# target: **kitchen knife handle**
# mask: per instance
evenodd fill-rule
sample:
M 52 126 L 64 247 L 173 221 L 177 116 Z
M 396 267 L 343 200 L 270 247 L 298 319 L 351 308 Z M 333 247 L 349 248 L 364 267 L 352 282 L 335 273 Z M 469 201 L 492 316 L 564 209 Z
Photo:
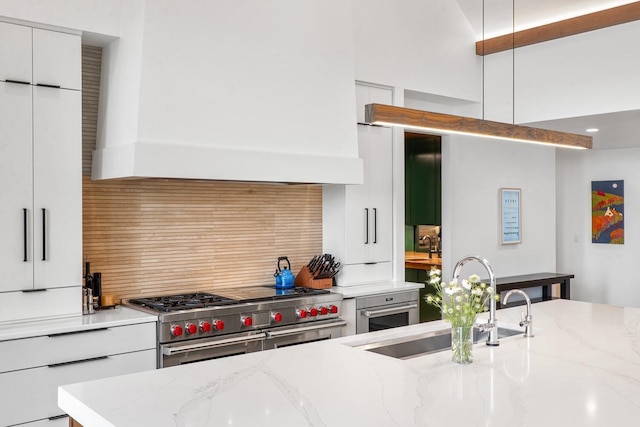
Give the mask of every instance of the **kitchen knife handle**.
M 46 261 L 46 213 L 46 209 L 42 207 L 42 261 Z
M 376 244 L 377 244 L 377 208 L 373 208 L 374 222 L 374 232 L 373 243 Z
M 369 244 L 369 209 L 367 208 L 364 209 L 365 213 L 365 244 Z
M 28 210 L 25 208 L 23 208 L 23 262 L 28 262 L 28 230 L 27 232 L 28 224 Z

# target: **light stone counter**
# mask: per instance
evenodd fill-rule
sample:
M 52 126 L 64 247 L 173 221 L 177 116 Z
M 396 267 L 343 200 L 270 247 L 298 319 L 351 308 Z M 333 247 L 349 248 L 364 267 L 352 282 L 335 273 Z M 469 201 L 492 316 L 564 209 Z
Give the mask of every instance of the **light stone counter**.
M 350 346 L 397 336 L 412 335 L 443 326 L 441 321 L 315 343 L 61 387 L 59 391 L 59 406 L 86 426 L 254 426 L 343 426 L 347 425 L 394 426 L 636 426 L 640 417 L 640 310 L 562 300 L 556 300 L 533 305 L 535 337 L 527 339 L 519 335 L 502 339 L 499 347 L 491 348 L 479 343 L 474 348 L 474 364 L 456 365 L 450 361 L 450 351 L 400 361 Z M 519 322 L 521 306 L 498 311 L 497 318 L 503 326 Z
M 83 315 L 54 319 L 28 321 L 24 321 L 16 323 L 0 323 L 0 341 L 27 338 L 38 336 L 90 330 L 104 328 L 152 322 L 157 321 L 157 316 L 151 314 L 121 306 L 102 310 L 97 310 L 93 315 Z
M 330 288 L 331 291 L 337 293 L 341 293 L 345 299 L 394 292 L 416 290 L 422 289 L 426 286 L 422 283 L 398 281 L 382 281 L 378 282 L 346 286 L 337 286 Z

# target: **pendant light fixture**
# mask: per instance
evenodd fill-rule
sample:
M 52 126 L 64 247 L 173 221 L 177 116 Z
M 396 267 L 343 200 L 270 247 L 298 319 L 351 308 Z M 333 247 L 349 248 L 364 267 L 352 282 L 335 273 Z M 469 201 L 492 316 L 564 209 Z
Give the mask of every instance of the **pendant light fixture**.
M 513 44 L 513 113 L 513 124 L 484 120 L 484 53 L 482 57 L 483 78 L 482 111 L 482 119 L 461 116 L 380 104 L 369 104 L 365 106 L 365 118 L 366 122 L 373 125 L 390 126 L 443 135 L 450 134 L 472 135 L 480 137 L 576 149 L 592 149 L 592 137 L 583 135 L 524 126 L 515 124 L 515 45 Z M 515 32 L 515 0 L 513 4 L 513 21 L 512 37 Z M 484 0 L 483 5 L 482 45 L 484 46 Z

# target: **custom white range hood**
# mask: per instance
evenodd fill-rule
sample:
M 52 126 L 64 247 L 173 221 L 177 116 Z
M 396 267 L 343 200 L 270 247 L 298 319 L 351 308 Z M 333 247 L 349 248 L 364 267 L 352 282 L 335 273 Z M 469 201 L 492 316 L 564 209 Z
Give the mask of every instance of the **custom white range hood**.
M 92 178 L 96 180 L 116 178 L 149 177 L 298 183 L 359 184 L 363 179 L 363 167 L 358 155 L 350 4 L 341 0 L 280 1 L 277 8 L 272 2 L 251 1 L 191 2 L 187 5 L 166 1 L 124 3 L 121 37 L 104 48 L 103 67 L 97 150 L 93 154 Z

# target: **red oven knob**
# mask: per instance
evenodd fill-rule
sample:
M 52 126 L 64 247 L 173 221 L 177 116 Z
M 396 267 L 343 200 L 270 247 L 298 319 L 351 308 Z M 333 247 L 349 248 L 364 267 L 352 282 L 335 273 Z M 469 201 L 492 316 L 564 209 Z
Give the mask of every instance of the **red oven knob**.
M 314 317 L 318 315 L 318 310 L 315 308 L 311 308 L 309 311 L 309 315 L 312 317 Z
M 296 313 L 297 317 L 303 319 L 307 317 L 307 311 L 303 309 L 299 309 L 295 311 L 297 312 Z
M 214 323 L 214 329 L 217 330 L 223 330 L 225 325 L 224 326 L 224 321 L 220 320 L 215 320 Z
M 202 321 L 201 323 L 200 321 L 200 330 L 203 332 L 210 332 L 212 328 L 212 326 L 210 322 L 206 321 Z
M 253 321 L 252 317 L 248 316 L 242 316 L 241 319 L 242 324 L 246 327 L 248 327 L 252 326 L 253 322 Z
M 170 330 L 172 335 L 176 337 L 181 336 L 183 333 L 183 329 L 181 326 L 177 325 L 172 325 Z
M 331 305 L 329 308 L 330 313 L 334 314 L 338 313 L 338 307 L 334 305 Z
M 283 319 L 283 317 L 281 313 L 279 312 L 275 312 L 273 313 L 272 314 L 272 319 L 276 322 L 281 322 Z
M 320 314 L 323 315 L 327 315 L 328 313 L 328 308 L 324 306 L 320 307 Z
M 198 329 L 195 324 L 191 323 L 187 323 L 189 324 L 186 324 L 186 330 L 188 334 L 194 334 L 196 333 Z

